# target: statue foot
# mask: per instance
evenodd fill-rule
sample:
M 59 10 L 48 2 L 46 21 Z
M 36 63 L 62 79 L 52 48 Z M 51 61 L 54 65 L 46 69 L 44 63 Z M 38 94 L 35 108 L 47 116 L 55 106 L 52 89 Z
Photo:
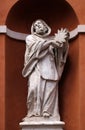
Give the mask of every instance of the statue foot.
M 43 117 L 48 117 L 46 118 L 50 117 L 50 114 L 46 112 L 44 112 L 43 115 Z

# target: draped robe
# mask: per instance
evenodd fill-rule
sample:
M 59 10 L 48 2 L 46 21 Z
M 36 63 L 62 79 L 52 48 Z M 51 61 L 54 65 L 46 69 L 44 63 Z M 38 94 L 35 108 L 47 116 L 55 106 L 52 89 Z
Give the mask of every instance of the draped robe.
M 50 41 L 46 41 L 48 40 L 39 37 L 35 35 L 28 35 L 26 39 L 26 45 L 25 60 L 24 67 L 22 73 L 22 74 L 24 77 L 28 76 L 28 88 L 27 105 L 28 109 L 27 118 L 34 116 L 43 116 L 44 111 L 45 112 L 49 114 L 50 116 L 51 117 L 59 121 L 60 119 L 60 117 L 58 107 L 58 82 L 61 76 L 63 69 L 60 71 L 57 71 L 60 69 L 59 66 L 62 60 L 65 64 L 65 59 L 67 56 L 67 50 L 69 49 L 64 49 L 65 53 L 63 57 L 63 49 L 60 49 L 57 43 Z M 62 68 L 64 67 L 64 64 L 63 63 Z

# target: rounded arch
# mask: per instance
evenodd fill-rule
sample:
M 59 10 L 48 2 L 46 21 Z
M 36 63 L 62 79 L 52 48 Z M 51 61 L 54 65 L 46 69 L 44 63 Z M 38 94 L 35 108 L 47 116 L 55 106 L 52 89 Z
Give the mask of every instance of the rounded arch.
M 6 20 L 6 24 L 8 28 L 14 31 L 18 32 L 27 33 L 29 34 L 31 31 L 31 23 L 37 19 L 43 19 L 52 29 L 52 33 L 51 35 L 55 33 L 57 30 L 57 29 L 62 27 L 65 28 L 69 28 L 67 29 L 72 30 L 79 24 L 78 19 L 72 7 L 64 0 L 41 0 L 43 1 L 38 0 L 34 1 L 35 0 L 20 0 L 16 3 L 15 3 L 9 12 Z M 6 47 L 5 51 L 6 55 L 6 100 L 6 129 L 9 130 L 14 129 L 18 130 L 18 125 L 21 120 L 26 113 L 26 104 L 27 86 L 27 80 L 26 80 L 22 77 L 21 73 L 23 66 L 24 60 L 24 56 L 25 46 L 24 41 L 18 41 L 10 38 L 6 36 Z M 60 106 L 64 108 L 65 109 L 60 108 L 61 117 L 66 121 L 67 121 L 64 112 L 66 112 L 66 96 L 65 96 L 68 84 L 70 84 L 67 82 L 72 79 L 73 72 L 72 74 L 71 70 L 72 68 L 75 72 L 74 67 L 75 69 L 75 57 L 77 56 L 76 60 L 78 63 L 78 41 L 76 40 L 75 44 L 71 44 L 70 46 L 69 57 L 71 56 L 71 61 L 68 58 L 68 63 L 64 73 L 64 79 L 61 80 L 62 83 L 59 85 L 61 86 L 60 91 L 60 99 L 61 101 Z M 70 77 L 68 73 L 67 74 L 68 68 L 71 75 Z M 67 105 L 67 107 L 69 110 L 70 108 Z M 64 86 L 64 89 L 61 87 Z M 76 54 L 75 56 L 75 52 L 76 50 Z M 70 61 L 71 63 L 69 66 Z M 68 81 L 66 80 L 67 77 Z M 64 100 L 65 104 L 63 102 Z M 15 110 L 19 109 L 18 110 L 18 111 Z M 63 86 L 62 84 L 63 82 Z M 63 90 L 63 94 L 62 92 Z
M 33 21 L 40 18 L 46 21 L 51 27 L 53 31 L 52 30 L 53 34 L 58 28 L 65 27 L 69 29 L 69 30 L 73 30 L 77 26 L 79 22 L 77 16 L 74 11 L 72 7 L 64 0 L 53 0 L 55 1 L 49 0 L 51 1 L 45 0 L 47 1 L 43 0 L 44 1 L 36 0 L 37 1 L 29 0 L 30 1 L 26 0 L 25 1 L 23 0 L 19 0 L 18 2 L 14 4 L 14 5 L 9 12 L 6 20 L 6 24 L 8 27 L 9 28 L 15 31 L 22 32 L 26 32 L 30 33 L 30 28 Z M 16 27 L 15 25 L 16 23 Z

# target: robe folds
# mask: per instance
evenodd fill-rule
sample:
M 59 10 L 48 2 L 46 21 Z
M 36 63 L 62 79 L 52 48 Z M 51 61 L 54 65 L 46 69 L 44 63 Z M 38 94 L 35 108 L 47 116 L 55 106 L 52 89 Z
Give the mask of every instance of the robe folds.
M 26 45 L 25 60 L 24 67 L 22 71 L 22 75 L 25 77 L 29 76 L 28 77 L 28 89 L 27 104 L 28 110 L 27 117 L 37 116 L 41 116 L 40 117 L 44 115 L 44 113 L 48 113 L 50 117 L 52 117 L 57 120 L 58 120 L 59 122 L 60 118 L 58 107 L 58 85 L 59 79 L 61 75 L 58 71 L 60 62 L 62 61 L 64 63 L 67 55 L 64 54 L 64 57 L 62 53 L 63 52 L 62 49 L 58 50 L 58 44 L 51 41 L 49 40 L 48 42 L 47 40 L 40 37 L 38 37 L 35 35 L 28 35 L 26 39 Z M 59 56 L 57 55 L 61 55 L 61 57 L 59 60 Z M 61 64 L 63 65 L 62 68 L 64 67 L 64 64 Z M 66 53 L 66 51 L 64 50 L 65 51 L 64 53 Z M 58 53 L 59 51 L 59 54 L 56 53 Z M 55 51 L 56 49 L 56 52 Z

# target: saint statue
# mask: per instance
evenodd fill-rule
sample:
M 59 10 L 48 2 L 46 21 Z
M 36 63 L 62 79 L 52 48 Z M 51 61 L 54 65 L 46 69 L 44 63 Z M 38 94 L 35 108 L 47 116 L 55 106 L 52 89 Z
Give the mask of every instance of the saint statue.
M 65 65 L 69 47 L 68 41 L 69 39 L 69 33 L 67 29 L 63 29 L 59 30 L 58 31 L 53 37 L 50 37 L 49 34 L 51 33 L 51 29 L 50 28 L 43 20 L 40 19 L 33 22 L 31 29 L 31 34 L 26 37 L 26 45 L 25 58 L 24 67 L 22 71 L 22 75 L 25 77 L 28 77 L 28 88 L 27 103 L 27 107 L 28 111 L 26 117 L 22 120 L 27 121 L 33 117 L 48 119 L 59 121 L 60 121 L 60 117 L 58 105 L 58 84 L 60 79 Z

